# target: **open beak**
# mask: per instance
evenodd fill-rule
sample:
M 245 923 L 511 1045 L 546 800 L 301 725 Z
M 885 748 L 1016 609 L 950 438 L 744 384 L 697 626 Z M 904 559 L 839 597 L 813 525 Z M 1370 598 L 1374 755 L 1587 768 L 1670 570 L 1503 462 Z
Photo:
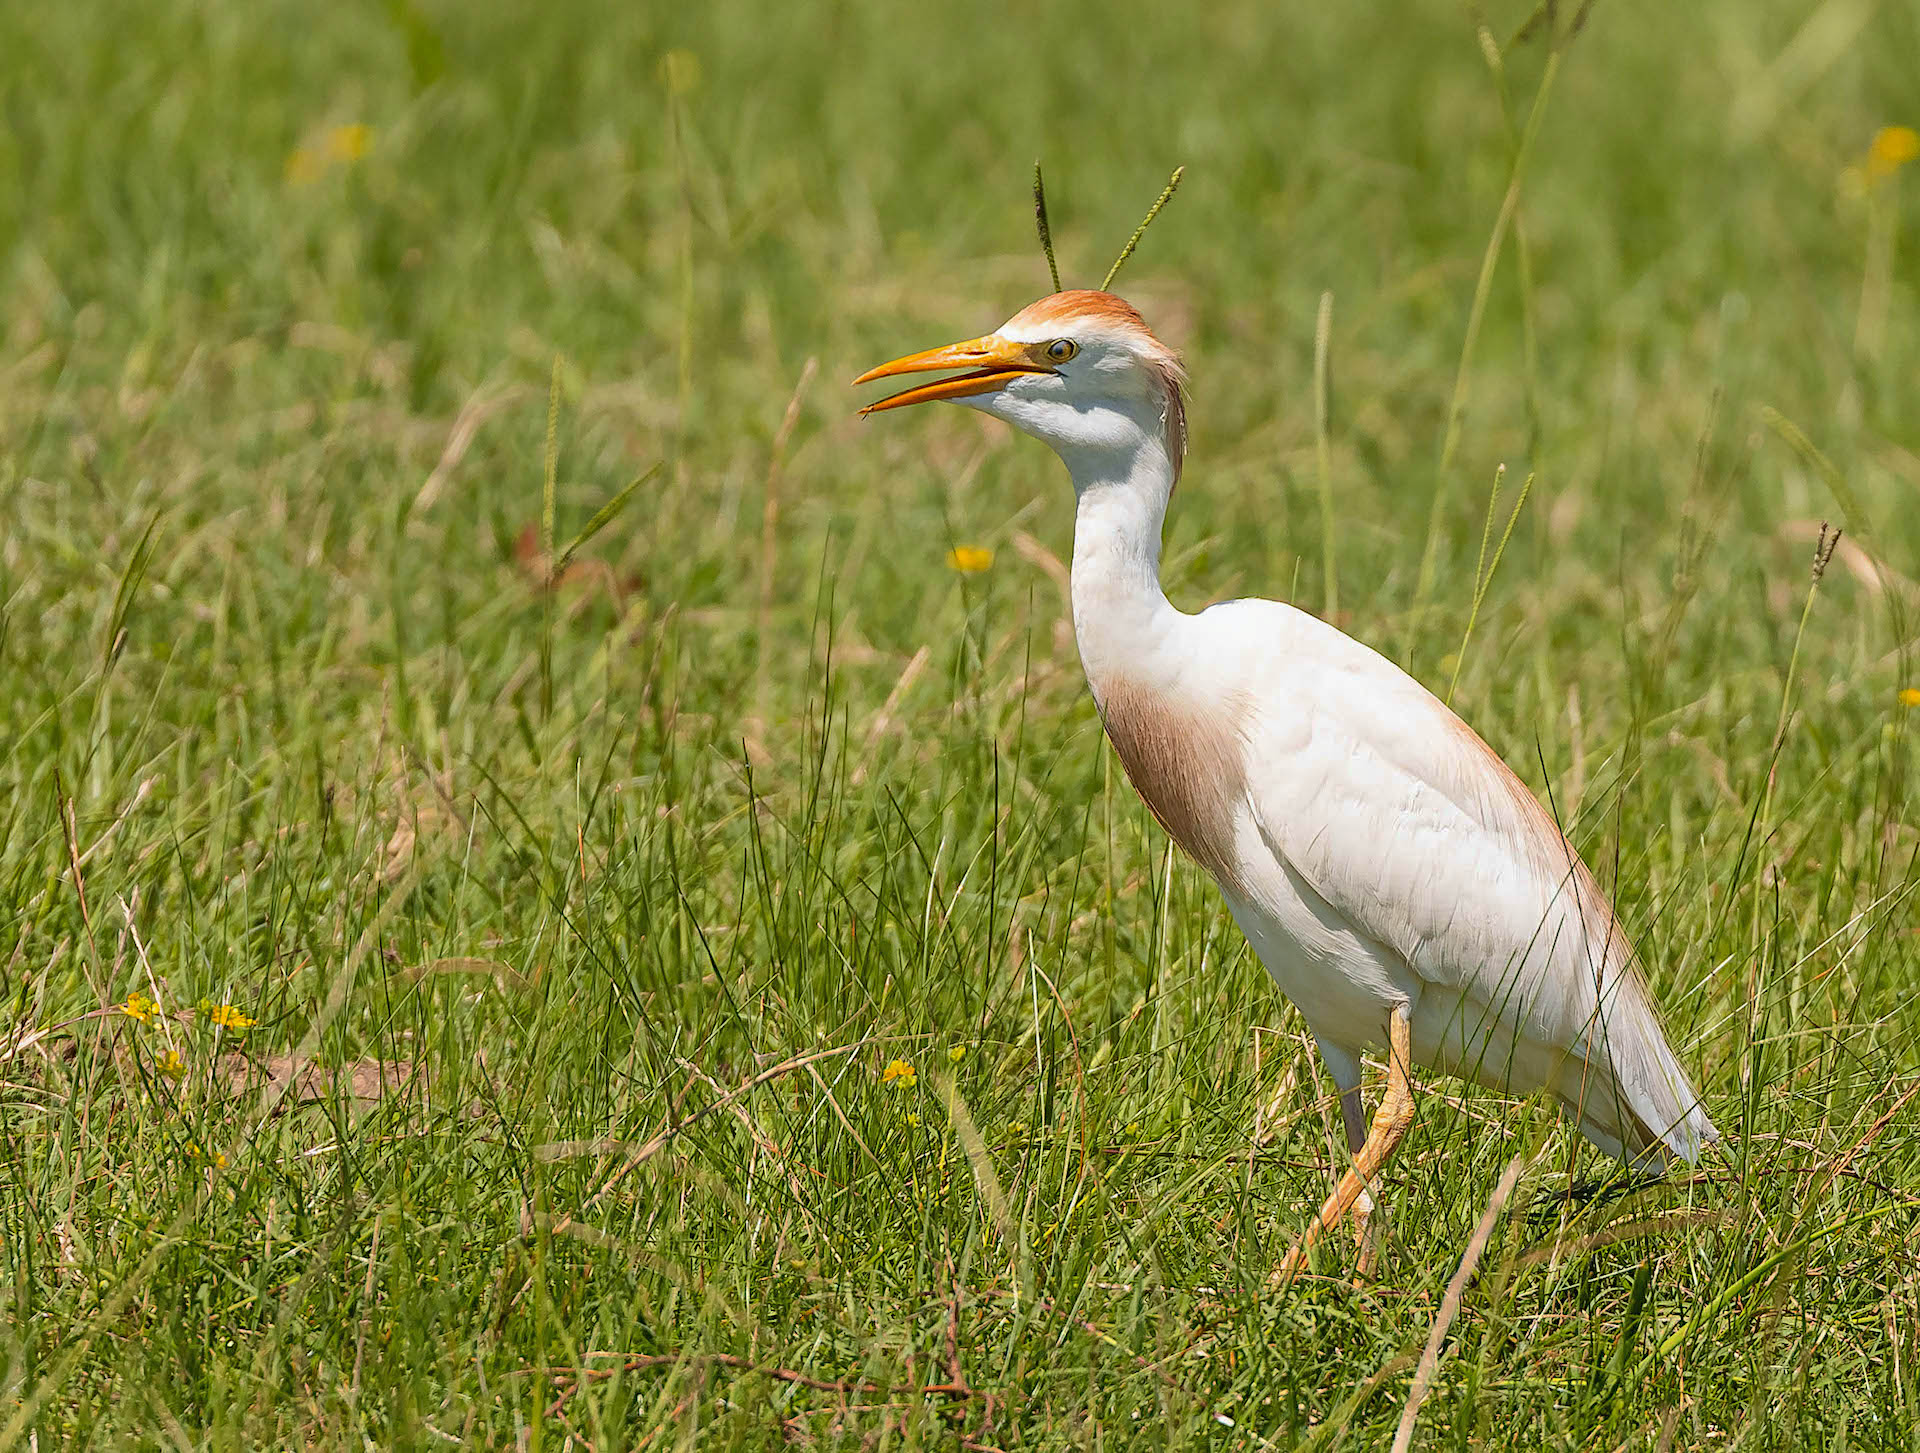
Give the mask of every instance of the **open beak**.
M 863 415 L 925 402 L 954 399 L 996 391 L 1021 374 L 1055 372 L 1050 366 L 1033 361 L 1030 345 L 1012 342 L 995 335 L 987 336 L 904 357 L 871 369 L 853 381 L 855 386 L 896 375 L 956 369 L 967 370 L 952 376 L 913 387 L 861 408 Z

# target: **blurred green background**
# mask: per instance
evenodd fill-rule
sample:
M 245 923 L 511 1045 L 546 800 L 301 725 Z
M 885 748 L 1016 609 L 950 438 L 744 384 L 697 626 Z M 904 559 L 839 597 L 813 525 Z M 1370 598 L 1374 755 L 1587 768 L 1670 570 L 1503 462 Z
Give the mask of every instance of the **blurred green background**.
M 1919 557 L 1920 7 L 1907 3 L 1487 6 L 236 4 L 0 6 L 0 1053 L 0 1212 L 12 1291 L 0 1379 L 0 1438 L 49 1445 L 1136 1446 L 1384 1445 L 1445 1282 L 1508 1155 L 1540 1149 L 1462 1314 L 1415 1446 L 1903 1446 L 1920 1419 L 1911 1211 L 1920 1195 L 1913 778 Z M 1435 1084 L 1388 1196 L 1401 1229 L 1379 1283 L 1270 1295 L 1264 1281 L 1338 1162 L 1317 1065 L 1197 870 L 1175 858 L 1112 766 L 1081 683 L 1060 587 L 1072 529 L 1066 477 L 1040 447 L 960 409 L 859 422 L 847 379 L 884 358 L 986 330 L 1047 288 L 1027 192 L 1040 156 L 1066 283 L 1093 285 L 1176 164 L 1186 180 L 1117 285 L 1189 360 L 1193 449 L 1170 518 L 1165 578 L 1176 604 L 1267 593 L 1331 615 L 1453 701 L 1557 810 L 1617 896 L 1715 1116 L 1738 1136 L 1728 1162 L 1666 1188 L 1587 1200 L 1596 1175 L 1543 1110 Z M 1324 470 L 1314 425 L 1315 321 L 1330 294 Z M 1848 531 L 1809 608 L 1809 569 L 1822 520 Z M 1487 548 L 1533 475 L 1497 576 Z M 711 1112 L 617 1177 L 657 1130 Z M 949 568 L 955 546 L 994 552 L 978 574 Z

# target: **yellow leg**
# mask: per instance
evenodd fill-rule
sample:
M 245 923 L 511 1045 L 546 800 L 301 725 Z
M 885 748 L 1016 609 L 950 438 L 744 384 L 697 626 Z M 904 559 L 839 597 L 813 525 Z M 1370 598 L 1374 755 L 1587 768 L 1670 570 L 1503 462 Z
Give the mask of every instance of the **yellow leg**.
M 1367 1189 L 1403 1139 L 1414 1118 L 1414 1107 L 1410 1079 L 1410 1022 L 1406 1008 L 1396 1009 L 1389 1021 L 1388 1085 L 1363 1145 L 1355 1155 L 1353 1163 L 1279 1267 L 1272 1280 L 1283 1286 L 1307 1264 L 1307 1251 L 1324 1232 L 1337 1226 L 1357 1201 L 1367 1194 Z

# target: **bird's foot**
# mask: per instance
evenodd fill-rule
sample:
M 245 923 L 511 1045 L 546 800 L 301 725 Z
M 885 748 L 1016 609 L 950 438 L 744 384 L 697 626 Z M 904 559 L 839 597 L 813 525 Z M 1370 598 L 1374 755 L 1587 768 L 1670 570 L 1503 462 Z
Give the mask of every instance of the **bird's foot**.
M 1309 1265 L 1308 1251 L 1329 1225 L 1337 1224 L 1342 1215 L 1351 1216 L 1356 1242 L 1355 1286 L 1361 1285 L 1371 1277 L 1386 1231 L 1386 1212 L 1376 1206 L 1369 1190 L 1362 1186 L 1350 1196 L 1336 1194 L 1308 1226 L 1299 1239 L 1283 1258 L 1269 1281 L 1274 1288 L 1282 1288 Z

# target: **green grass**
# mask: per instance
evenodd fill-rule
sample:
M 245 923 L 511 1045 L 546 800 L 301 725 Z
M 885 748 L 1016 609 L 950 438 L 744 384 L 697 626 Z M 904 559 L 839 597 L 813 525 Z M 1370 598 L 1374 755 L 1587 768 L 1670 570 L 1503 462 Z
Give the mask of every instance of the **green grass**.
M 1500 4 L 1496 74 L 1460 7 L 718 5 L 495 8 L 392 4 L 0 7 L 0 1246 L 0 1440 L 17 1447 L 1384 1448 L 1453 1272 L 1508 1160 L 1528 1156 L 1446 1340 L 1415 1448 L 1920 1448 L 1920 934 L 1915 621 L 1920 621 L 1920 167 L 1863 190 L 1859 169 L 1876 127 L 1915 123 L 1913 4 L 1597 6 L 1539 106 L 1509 227 L 1496 229 L 1549 50 Z M 986 329 L 1046 286 L 1026 199 L 1041 154 L 1067 283 L 1095 280 L 1175 163 L 1187 177 L 1119 284 L 1190 359 L 1194 448 L 1169 527 L 1166 579 L 1179 604 L 1259 592 L 1322 608 L 1440 689 L 1556 808 L 1616 896 L 1728 1153 L 1659 1187 L 1626 1189 L 1544 1109 L 1433 1081 L 1386 1195 L 1394 1235 L 1377 1278 L 1355 1290 L 1339 1238 L 1315 1278 L 1277 1295 L 1266 1280 L 1338 1166 L 1329 1083 L 1197 868 L 1172 857 L 1099 736 L 1052 565 L 1070 549 L 1068 486 L 1045 449 L 956 409 L 858 423 L 845 379 L 880 359 Z M 1808 604 L 1814 532 L 1824 518 L 1848 534 Z M 555 556 L 658 464 L 563 572 Z M 1484 571 L 1526 475 L 1536 479 L 1490 584 Z M 1327 293 L 1326 416 L 1316 425 L 1316 324 Z M 984 574 L 946 568 L 959 544 L 997 552 Z M 167 1011 L 143 1024 L 111 1009 L 139 992 Z

